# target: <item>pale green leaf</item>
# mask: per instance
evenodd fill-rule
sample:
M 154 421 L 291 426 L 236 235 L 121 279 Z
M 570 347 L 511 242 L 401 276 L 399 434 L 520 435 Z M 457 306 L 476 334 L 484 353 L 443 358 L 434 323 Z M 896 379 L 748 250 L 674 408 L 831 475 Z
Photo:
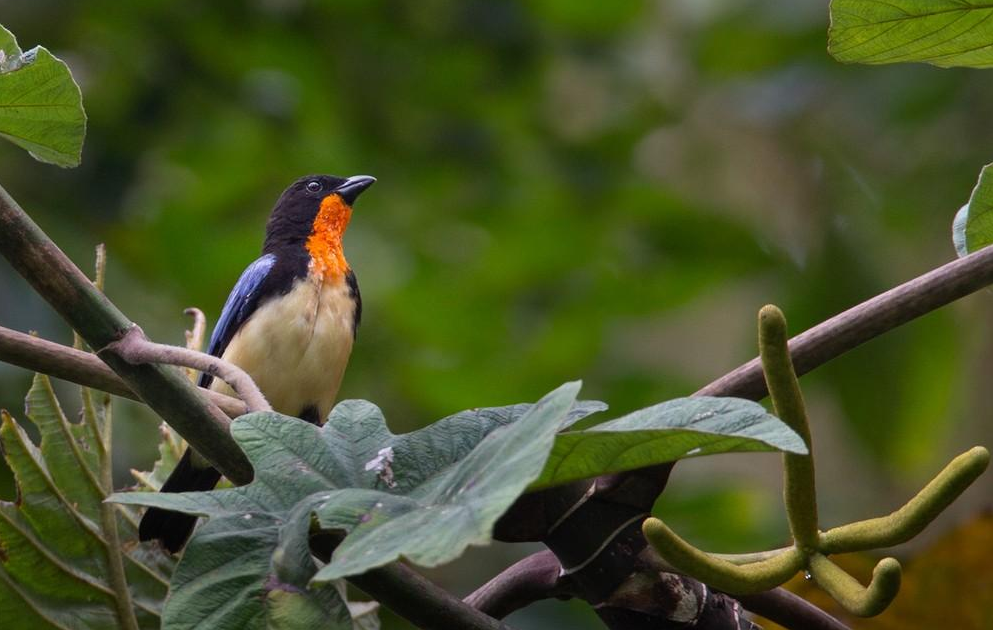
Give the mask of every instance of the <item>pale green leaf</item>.
M 903 62 L 924 62 L 943 67 L 962 66 L 980 68 L 993 67 L 993 5 L 975 0 L 832 0 L 830 7 L 829 51 L 838 61 L 877 64 Z
M 953 241 L 957 254 L 961 257 L 990 245 L 993 241 L 993 164 L 985 166 L 982 170 L 978 181 L 970 196 L 969 202 L 957 212 L 953 222 Z
M 22 54 L 12 33 L 0 26 L 0 135 L 27 150 L 35 159 L 65 167 L 76 166 L 80 161 L 86 123 L 80 89 L 75 82 L 67 65 L 40 46 Z

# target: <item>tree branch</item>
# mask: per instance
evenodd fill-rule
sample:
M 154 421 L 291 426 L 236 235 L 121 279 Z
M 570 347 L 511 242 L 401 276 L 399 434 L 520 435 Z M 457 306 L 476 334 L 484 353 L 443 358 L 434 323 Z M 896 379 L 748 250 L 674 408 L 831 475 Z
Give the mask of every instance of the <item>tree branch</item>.
M 240 368 L 218 357 L 182 347 L 156 343 L 149 340 L 137 325 L 133 325 L 122 338 L 107 345 L 97 354 L 102 357 L 106 353 L 116 354 L 132 365 L 145 364 L 165 364 L 191 368 L 219 378 L 231 386 L 241 399 L 245 401 L 249 411 L 272 411 L 271 407 L 250 376 Z
M 511 627 L 465 603 L 403 564 L 395 563 L 347 579 L 381 603 L 424 630 L 451 630 L 455 628 L 462 630 L 512 630 Z
M 993 247 L 953 261 L 864 302 L 791 339 L 788 345 L 797 374 L 806 373 L 851 349 L 903 324 L 993 283 Z M 526 558 L 503 572 L 473 594 L 473 601 L 497 608 L 520 597 L 521 590 L 525 591 L 530 601 L 554 597 L 558 586 L 540 576 L 517 575 L 527 572 L 536 560 Z M 768 395 L 760 361 L 756 358 L 699 390 L 695 395 L 736 396 L 758 400 Z M 544 490 L 545 502 L 553 502 L 562 489 Z M 746 598 L 751 602 L 779 601 L 770 595 L 768 599 L 763 599 L 764 593 Z M 531 531 L 529 541 L 543 538 Z M 632 471 L 618 476 L 624 479 L 638 471 Z M 529 507 L 533 510 L 542 510 L 543 504 Z M 803 622 L 786 627 L 804 628 Z M 532 495 L 525 495 L 520 501 L 528 501 Z M 844 628 L 838 621 L 833 627 Z M 815 627 L 832 628 L 823 624 Z
M 106 364 L 93 354 L 0 326 L 0 361 L 15 365 L 31 371 L 45 374 L 84 386 L 134 400 L 140 401 L 139 396 L 124 383 Z M 199 387 L 200 394 L 207 396 L 229 417 L 235 418 L 248 412 L 245 403 L 237 398 Z
M 0 186 L 0 252 L 11 264 L 93 349 L 99 350 L 123 336 L 132 325 L 131 321 L 109 301 L 28 216 L 4 189 Z M 148 364 L 132 365 L 116 356 L 108 355 L 104 360 L 140 398 L 177 431 L 201 454 L 234 483 L 245 484 L 253 478 L 252 466 L 228 432 L 229 419 L 211 400 L 198 394 L 195 387 L 178 371 L 169 366 Z
M 749 595 L 735 596 L 748 611 L 762 616 L 790 630 L 850 630 L 847 626 L 826 612 L 797 595 L 782 588 L 777 588 L 761 593 Z
M 500 619 L 537 601 L 554 597 L 566 600 L 574 595 L 568 590 L 568 577 L 560 577 L 561 565 L 552 552 L 547 550 L 530 555 L 506 569 L 465 598 L 465 603 L 491 616 Z
M 880 335 L 972 293 L 993 283 L 993 247 L 988 247 L 971 255 L 955 260 L 861 303 L 792 338 L 789 347 L 796 374 L 803 375 L 844 353 Z M 755 358 L 697 391 L 694 395 L 719 396 L 735 396 L 755 400 L 763 399 L 768 394 L 759 358 Z

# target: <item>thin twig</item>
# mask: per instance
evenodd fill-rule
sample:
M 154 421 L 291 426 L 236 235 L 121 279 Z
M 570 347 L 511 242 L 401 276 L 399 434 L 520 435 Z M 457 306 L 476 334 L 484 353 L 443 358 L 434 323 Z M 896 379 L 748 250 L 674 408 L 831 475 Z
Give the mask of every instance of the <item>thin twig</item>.
M 0 361 L 81 385 L 131 399 L 141 401 L 140 397 L 132 390 L 102 361 L 93 354 L 0 326 Z M 237 398 L 199 387 L 200 394 L 207 396 L 231 419 L 247 413 L 246 404 Z
M 191 350 L 201 352 L 206 331 L 206 318 L 203 312 L 199 309 L 195 307 L 190 307 L 184 310 L 185 315 L 192 317 L 193 324 L 190 330 L 185 331 L 186 347 Z M 199 376 L 198 371 L 192 368 L 187 368 L 187 375 L 191 382 L 197 383 Z
M 133 325 L 120 339 L 107 345 L 98 354 L 110 353 L 115 354 L 132 364 L 164 364 L 192 368 L 219 378 L 227 383 L 245 402 L 249 411 L 272 411 L 271 407 L 252 379 L 244 370 L 218 357 L 181 347 L 151 342 L 137 325 Z

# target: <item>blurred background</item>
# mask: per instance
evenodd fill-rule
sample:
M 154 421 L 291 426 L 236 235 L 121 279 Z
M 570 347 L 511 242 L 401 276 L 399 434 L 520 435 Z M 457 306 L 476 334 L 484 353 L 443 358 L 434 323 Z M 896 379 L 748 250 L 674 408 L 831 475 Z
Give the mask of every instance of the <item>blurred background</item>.
M 259 254 L 266 216 L 282 188 L 303 173 L 374 174 L 380 182 L 359 200 L 344 246 L 361 285 L 366 310 L 341 396 L 371 399 L 383 408 L 394 432 L 408 431 L 464 408 L 532 401 L 568 379 L 584 379 L 583 396 L 609 402 L 612 416 L 693 391 L 756 355 L 755 314 L 768 301 L 783 306 L 794 333 L 953 258 L 950 221 L 990 160 L 993 87 L 981 71 L 911 66 L 842 66 L 825 53 L 829 9 L 825 1 L 691 0 L 604 2 L 460 0 L 405 2 L 266 0 L 210 3 L 0 0 L 0 20 L 27 49 L 41 43 L 66 60 L 82 87 L 89 125 L 82 166 L 70 171 L 39 164 L 11 144 L 0 143 L 3 185 L 82 268 L 90 269 L 96 243 L 109 246 L 107 294 L 157 341 L 182 343 L 185 306 L 200 306 L 212 324 L 240 271 Z M 978 442 L 991 446 L 992 295 L 986 290 L 855 350 L 803 379 L 815 437 L 823 527 L 892 511 L 959 452 Z M 777 456 L 709 457 L 680 464 L 656 510 L 691 541 L 714 551 L 745 551 L 786 542 Z M 70 344 L 70 331 L 5 263 L 0 261 L 0 324 Z M 155 456 L 156 419 L 138 404 L 119 403 L 116 455 L 122 485 L 130 467 L 149 468 Z M 459 595 L 468 592 L 530 549 L 498 544 L 429 574 Z M 992 476 L 988 474 L 914 544 L 894 551 L 906 561 L 991 506 Z M 584 604 L 549 602 L 510 618 L 521 629 L 598 626 Z M 31 374 L 0 363 L 0 406 L 20 415 Z M 15 495 L 9 472 L 0 465 L 0 497 Z M 66 408 L 76 405 L 72 388 L 64 388 Z M 388 628 L 408 627 L 388 616 Z

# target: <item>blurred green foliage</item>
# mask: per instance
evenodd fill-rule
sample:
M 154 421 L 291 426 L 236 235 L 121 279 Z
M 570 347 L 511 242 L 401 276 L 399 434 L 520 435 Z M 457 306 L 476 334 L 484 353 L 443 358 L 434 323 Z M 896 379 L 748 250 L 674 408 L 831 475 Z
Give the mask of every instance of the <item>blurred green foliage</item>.
M 42 43 L 70 65 L 82 88 L 90 124 L 81 168 L 66 171 L 38 164 L 14 146 L 0 146 L 3 184 L 79 264 L 89 267 L 95 242 L 109 243 L 108 295 L 158 340 L 181 343 L 184 306 L 200 305 L 213 320 L 241 269 L 259 253 L 266 215 L 283 186 L 304 173 L 373 174 L 380 182 L 359 201 L 345 245 L 365 297 L 365 316 L 341 395 L 375 400 L 398 433 L 467 407 L 530 401 L 564 380 L 584 378 L 584 396 L 607 400 L 615 414 L 688 393 L 755 355 L 754 313 L 765 302 L 781 304 L 795 332 L 953 257 L 949 224 L 991 156 L 988 131 L 993 88 L 980 71 L 925 66 L 843 67 L 825 53 L 828 20 L 825 2 L 679 0 L 619 3 L 478 0 L 358 1 L 249 0 L 206 3 L 0 0 L 0 16 L 25 48 Z M 865 503 L 892 505 L 963 446 L 990 442 L 988 379 L 993 366 L 988 291 L 864 346 L 804 379 L 824 489 L 820 497 L 826 527 L 864 512 Z M 783 525 L 753 514 L 778 500 L 778 458 L 733 456 L 679 464 L 666 516 L 693 542 L 710 549 L 782 541 Z M 68 342 L 68 334 L 6 264 L 0 264 L 0 324 Z M 146 466 L 154 457 L 154 421 L 136 405 L 121 405 L 124 466 Z M 30 376 L 0 365 L 0 405 L 18 411 Z M 437 574 L 465 592 L 499 567 L 483 563 Z M 961 506 L 989 503 L 990 480 L 981 480 Z M 721 500 L 694 500 L 696 486 Z M 713 527 L 716 522 L 741 524 L 744 531 Z

